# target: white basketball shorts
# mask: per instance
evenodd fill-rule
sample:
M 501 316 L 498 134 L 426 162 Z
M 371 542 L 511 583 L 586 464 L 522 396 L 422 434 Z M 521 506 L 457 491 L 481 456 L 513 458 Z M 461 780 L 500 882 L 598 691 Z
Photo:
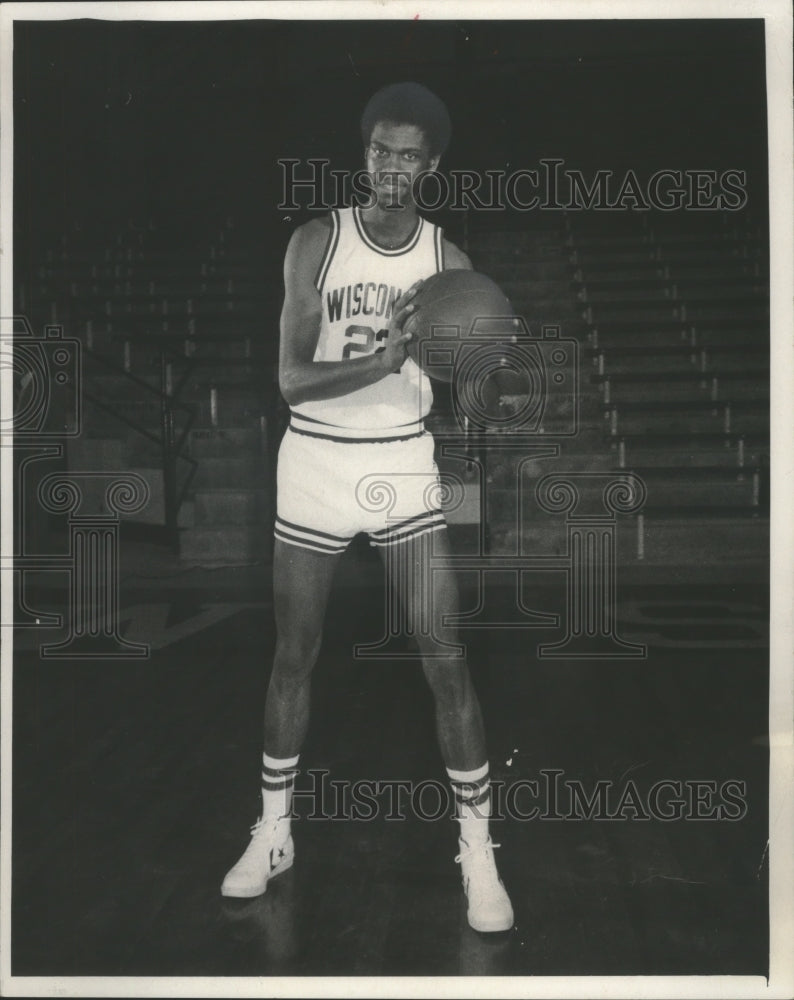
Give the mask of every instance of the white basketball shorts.
M 284 542 L 328 554 L 342 553 L 357 533 L 368 533 L 371 545 L 384 546 L 445 527 L 438 471 L 434 458 L 434 439 L 427 430 L 405 440 L 369 442 L 321 438 L 300 433 L 290 426 L 284 435 L 278 455 L 276 537 Z

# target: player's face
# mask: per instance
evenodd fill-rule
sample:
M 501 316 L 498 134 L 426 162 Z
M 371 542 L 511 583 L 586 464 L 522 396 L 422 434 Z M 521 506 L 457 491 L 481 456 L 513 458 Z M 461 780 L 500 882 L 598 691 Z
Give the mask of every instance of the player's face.
M 439 158 L 430 156 L 429 145 L 423 131 L 415 125 L 380 122 L 373 127 L 369 145 L 365 151 L 367 171 L 372 178 L 379 208 L 401 208 L 413 203 L 412 186 L 415 178 L 422 172 L 436 170 Z

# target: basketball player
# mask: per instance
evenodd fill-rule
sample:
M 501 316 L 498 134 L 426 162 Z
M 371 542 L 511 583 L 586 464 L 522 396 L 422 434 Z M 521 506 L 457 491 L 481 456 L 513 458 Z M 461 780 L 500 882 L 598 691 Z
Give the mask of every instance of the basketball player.
M 411 184 L 422 171 L 435 171 L 450 138 L 450 118 L 441 100 L 421 85 L 408 82 L 383 88 L 370 99 L 362 118 L 366 168 L 374 189 L 369 205 L 336 210 L 296 229 L 286 252 L 279 371 L 280 388 L 292 415 L 279 452 L 274 577 L 277 642 L 265 708 L 262 780 L 263 811 L 245 853 L 226 876 L 221 891 L 225 896 L 250 897 L 264 893 L 269 880 L 291 866 L 294 854 L 290 823 L 292 789 L 308 722 L 311 674 L 320 649 L 326 603 L 339 560 L 354 535 L 365 531 L 384 558 L 405 613 L 417 622 L 428 609 L 422 586 L 433 533 L 433 629 L 417 630 L 423 670 L 434 696 L 437 736 L 454 794 L 460 828 L 459 853 L 469 924 L 478 931 L 505 931 L 513 925 L 512 905 L 497 873 L 489 830 L 490 800 L 489 775 L 481 712 L 464 657 L 449 655 L 457 637 L 452 626 L 441 624 L 459 608 L 443 512 L 426 502 L 428 484 L 437 483 L 433 438 L 422 424 L 433 400 L 428 378 L 405 352 L 410 336 L 403 328 L 422 280 L 446 268 L 472 268 L 469 259 L 418 213 Z M 359 487 L 372 472 L 391 482 L 398 518 L 368 509 Z

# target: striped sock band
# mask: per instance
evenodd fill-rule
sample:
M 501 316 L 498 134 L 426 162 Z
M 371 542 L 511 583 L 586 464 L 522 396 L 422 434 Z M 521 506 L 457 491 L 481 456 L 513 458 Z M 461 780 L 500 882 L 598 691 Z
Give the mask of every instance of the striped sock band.
M 468 844 L 488 840 L 488 825 L 491 809 L 489 766 L 487 761 L 480 767 L 470 771 L 460 771 L 446 768 L 451 784 L 455 801 L 456 815 L 461 827 L 461 835 Z
M 290 758 L 282 759 L 270 757 L 267 753 L 263 753 L 263 757 L 261 777 L 263 806 L 263 815 L 265 819 L 289 815 L 297 770 L 299 755 Z

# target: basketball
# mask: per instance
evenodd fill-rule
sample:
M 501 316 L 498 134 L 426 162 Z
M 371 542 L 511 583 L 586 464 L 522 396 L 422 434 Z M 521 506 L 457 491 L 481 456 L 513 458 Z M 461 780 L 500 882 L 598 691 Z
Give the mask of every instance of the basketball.
M 448 382 L 452 381 L 454 366 L 460 344 L 472 336 L 479 340 L 493 338 L 496 343 L 509 341 L 513 329 L 512 324 L 513 310 L 508 300 L 496 283 L 483 274 L 465 269 L 452 269 L 437 273 L 426 280 L 414 299 L 416 310 L 402 328 L 413 335 L 407 346 L 408 355 L 430 376 Z M 476 319 L 480 321 L 472 335 L 472 329 Z

